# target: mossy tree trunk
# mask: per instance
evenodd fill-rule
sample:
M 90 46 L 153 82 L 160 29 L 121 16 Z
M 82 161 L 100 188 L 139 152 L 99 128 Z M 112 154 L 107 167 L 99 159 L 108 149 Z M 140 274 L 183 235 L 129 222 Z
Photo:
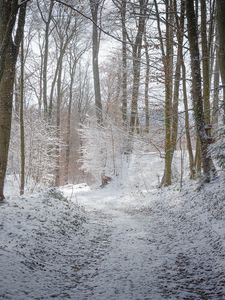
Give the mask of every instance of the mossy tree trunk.
M 209 72 L 210 68 L 210 61 L 208 44 L 207 29 L 207 13 L 206 2 L 205 0 L 201 0 L 201 34 L 202 48 L 201 46 L 202 54 L 202 59 L 203 89 L 203 97 L 204 115 L 205 123 L 209 125 L 211 123 L 210 104 L 210 76 Z
M 208 141 L 208 137 L 205 128 L 204 114 L 202 92 L 202 85 L 201 87 L 202 82 L 200 64 L 200 57 L 198 39 L 198 35 L 197 20 L 195 11 L 194 6 L 194 0 L 186 0 L 186 12 L 188 23 L 188 37 L 190 48 L 191 63 L 192 85 L 192 93 L 195 122 L 198 137 L 199 137 L 201 148 L 202 163 L 204 176 L 204 182 L 210 182 L 210 177 L 212 162 L 211 158 L 208 153 L 208 148 L 209 144 Z
M 158 30 L 163 63 L 164 70 L 165 100 L 164 108 L 165 130 L 165 143 L 164 147 L 165 151 L 164 170 L 164 175 L 161 184 L 165 186 L 171 185 L 172 181 L 172 172 L 171 168 L 172 158 L 171 128 L 172 122 L 172 107 L 173 85 L 173 39 L 174 19 L 173 4 L 173 0 L 169 0 L 165 1 L 166 11 L 166 31 L 165 46 L 164 44 L 164 40 L 162 31 L 161 26 L 161 22 L 157 0 L 154 1 L 156 11 L 157 23 Z

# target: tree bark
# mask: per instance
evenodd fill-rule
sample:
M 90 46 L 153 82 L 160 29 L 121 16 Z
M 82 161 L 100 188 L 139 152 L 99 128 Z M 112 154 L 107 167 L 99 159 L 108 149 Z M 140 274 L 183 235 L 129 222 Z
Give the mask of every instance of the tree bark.
M 41 11 L 41 9 L 39 6 L 39 10 L 41 14 L 42 20 L 44 21 L 45 25 L 45 39 L 44 50 L 43 67 L 42 76 L 43 82 L 42 89 L 43 93 L 43 97 L 44 117 L 46 121 L 48 117 L 48 101 L 47 97 L 48 83 L 47 73 L 49 53 L 49 42 L 50 26 L 54 4 L 54 1 L 50 1 L 48 16 L 46 21 Z
M 146 33 L 146 31 L 144 36 L 145 44 L 145 57 L 146 65 L 145 82 L 145 93 L 144 91 L 145 97 L 145 132 L 148 133 L 149 133 L 150 122 L 149 109 L 149 88 L 150 70 L 150 59 L 147 40 Z
M 99 31 L 96 25 L 94 24 L 98 24 L 98 14 L 100 1 L 90 0 L 90 5 L 93 22 L 92 29 L 92 61 L 93 73 L 94 87 L 95 97 L 96 115 L 98 124 L 101 125 L 103 124 L 102 106 L 101 93 L 100 81 L 99 68 L 98 55 L 99 57 L 99 50 L 100 40 Z
M 223 89 L 223 98 L 225 102 L 225 1 L 225 0 L 217 0 L 217 23 L 218 35 L 219 47 L 218 51 L 219 63 L 221 77 Z M 225 103 L 224 104 L 224 116 L 225 114 Z M 225 121 L 225 116 L 224 119 Z
M 171 154 L 171 169 L 172 167 L 172 163 L 174 152 L 176 148 L 178 131 L 178 117 L 179 95 L 180 86 L 181 74 L 181 69 L 183 58 L 183 48 L 184 28 L 184 24 L 185 4 L 183 0 L 181 2 L 181 7 L 180 18 L 176 13 L 175 18 L 176 22 L 177 40 L 178 44 L 177 49 L 177 58 L 175 71 L 174 86 L 173 93 L 172 114 L 171 135 L 171 149 L 172 147 Z M 178 11 L 177 10 L 176 0 L 174 3 L 174 11 Z
M 187 93 L 186 78 L 186 69 L 183 58 L 182 61 L 182 74 L 183 92 L 183 97 L 185 113 L 185 131 L 186 137 L 187 147 L 189 158 L 189 162 L 190 178 L 193 179 L 195 178 L 196 174 L 196 172 L 194 162 L 194 157 L 192 147 L 191 137 L 190 133 L 189 114 L 189 110 Z
M 60 139 L 60 130 L 61 118 L 60 111 L 61 113 L 62 94 L 62 87 L 61 89 L 62 83 L 62 78 L 63 60 L 63 56 L 60 55 L 59 65 L 57 83 L 57 91 L 56 110 L 56 119 L 57 137 L 58 142 Z M 58 186 L 60 185 L 60 149 L 59 145 L 57 145 L 56 150 L 56 170 L 55 185 Z M 62 48 L 61 46 L 60 53 L 62 53 Z
M 73 92 L 73 87 L 75 78 L 75 74 L 77 61 L 75 59 L 70 69 L 70 77 L 69 96 L 68 110 L 67 121 L 66 142 L 66 148 L 65 167 L 65 184 L 68 184 L 69 182 L 69 170 L 70 152 L 70 143 L 71 125 L 71 112 L 72 108 Z
M 190 48 L 191 63 L 192 83 L 192 92 L 194 113 L 196 128 L 198 136 L 200 140 L 201 148 L 202 161 L 204 177 L 205 182 L 210 182 L 210 175 L 211 167 L 212 163 L 211 158 L 208 153 L 208 138 L 206 133 L 205 126 L 203 106 L 202 92 L 201 85 L 201 80 L 200 59 L 198 41 L 198 32 L 196 16 L 194 8 L 194 0 L 186 0 L 186 11 L 188 23 L 188 37 Z
M 164 62 L 165 84 L 165 123 L 165 162 L 163 182 L 164 186 L 169 186 L 172 182 L 172 172 L 171 168 L 172 158 L 172 150 L 171 135 L 172 113 L 172 105 L 173 83 L 173 30 L 171 26 L 173 23 L 172 0 L 166 0 L 166 18 L 167 22 L 166 27 L 166 50 Z
M 201 0 L 201 26 L 202 54 L 202 59 L 203 79 L 203 95 L 204 111 L 204 115 L 205 123 L 209 125 L 211 123 L 210 108 L 210 77 L 209 73 L 210 63 L 209 53 L 207 33 L 207 13 L 206 2 L 205 0 Z
M 213 102 L 212 117 L 212 121 L 213 129 L 216 130 L 218 126 L 219 110 L 219 81 L 220 77 L 219 72 L 219 66 L 217 50 L 218 51 L 216 48 L 216 54 L 214 70 L 213 87 Z
M 131 107 L 131 111 L 130 126 L 131 132 L 139 132 L 138 108 L 138 100 L 140 81 L 140 72 L 141 58 L 142 42 L 145 29 L 145 18 L 143 17 L 146 13 L 146 10 L 148 2 L 147 0 L 139 0 L 140 11 L 140 15 L 138 19 L 137 35 L 136 35 L 134 44 L 132 45 L 132 49 L 133 71 L 133 81 L 132 92 Z
M 20 42 L 22 38 L 25 21 L 26 9 L 26 2 L 19 9 L 18 1 L 11 1 L 1 0 L 0 3 L 0 74 L 0 201 L 4 199 L 3 191 L 7 165 L 9 144 L 11 127 L 11 122 L 13 98 L 13 91 L 15 75 L 15 68 L 19 51 Z M 12 36 L 14 29 L 18 13 L 19 13 L 16 31 L 14 38 Z
M 122 44 L 122 117 L 124 125 L 127 123 L 127 45 L 126 26 L 125 19 L 126 21 L 126 1 L 122 1 L 121 13 L 122 27 L 122 39 L 123 43 Z
M 21 62 L 20 81 L 20 195 L 22 195 L 24 194 L 25 182 L 25 141 L 24 122 L 24 38 L 22 38 L 21 45 L 21 52 L 20 50 L 21 56 Z

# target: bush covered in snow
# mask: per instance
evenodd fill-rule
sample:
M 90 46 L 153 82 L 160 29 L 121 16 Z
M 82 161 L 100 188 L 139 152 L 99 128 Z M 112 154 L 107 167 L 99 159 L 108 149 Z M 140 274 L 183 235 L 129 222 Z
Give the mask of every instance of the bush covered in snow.
M 57 127 L 50 125 L 40 116 L 36 110 L 30 110 L 28 114 L 25 115 L 25 169 L 26 187 L 32 191 L 41 186 L 51 186 L 54 181 L 57 158 L 57 147 L 61 148 L 63 144 L 58 138 L 57 133 Z M 10 156 L 8 169 L 8 173 L 20 174 L 20 168 L 19 163 L 20 161 L 20 153 L 18 150 L 18 145 L 20 144 L 19 129 L 19 123 L 16 116 L 13 121 L 10 150 L 9 156 Z
M 125 161 L 126 151 L 128 143 L 128 135 L 126 132 L 119 128 L 108 119 L 105 123 L 103 127 L 99 126 L 94 119 L 89 119 L 89 123 L 87 125 L 83 125 L 80 133 L 82 141 L 81 154 L 81 158 L 80 160 L 82 164 L 81 169 L 90 174 L 98 181 L 104 175 L 112 177 L 118 176 L 121 172 Z

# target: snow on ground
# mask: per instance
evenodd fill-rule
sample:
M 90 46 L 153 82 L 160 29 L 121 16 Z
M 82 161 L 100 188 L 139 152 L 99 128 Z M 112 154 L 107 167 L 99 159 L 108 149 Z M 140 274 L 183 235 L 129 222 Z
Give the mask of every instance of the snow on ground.
M 212 183 L 199 192 L 195 191 L 195 183 L 191 183 L 180 192 L 176 187 L 160 190 L 155 189 L 162 169 L 162 162 L 153 154 L 132 156 L 128 171 L 124 172 L 123 185 L 118 180 L 103 189 L 93 189 L 84 184 L 63 186 L 60 192 L 52 189 L 45 192 L 22 198 L 11 196 L 6 203 L 0 207 L 0 299 L 60 299 L 121 300 L 210 299 L 225 299 L 225 186 L 223 177 Z M 67 197 L 66 201 L 61 192 Z

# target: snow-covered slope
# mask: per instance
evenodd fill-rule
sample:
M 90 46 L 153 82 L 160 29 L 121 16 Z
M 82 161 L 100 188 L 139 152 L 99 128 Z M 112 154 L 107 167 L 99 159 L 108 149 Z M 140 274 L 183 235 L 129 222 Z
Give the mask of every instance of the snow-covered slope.
M 67 197 L 67 201 L 58 190 L 51 190 L 23 198 L 11 197 L 8 202 L 0 207 L 0 267 L 1 271 L 0 276 L 0 299 L 58 299 L 123 300 L 210 299 L 214 300 L 225 299 L 225 185 L 222 177 L 199 191 L 195 191 L 196 183 L 189 183 L 181 192 L 176 187 L 160 190 L 156 190 L 157 176 L 162 170 L 162 165 L 152 153 L 151 157 L 133 156 L 122 184 L 116 180 L 104 189 L 92 189 L 85 184 L 77 185 L 67 185 L 60 190 Z

